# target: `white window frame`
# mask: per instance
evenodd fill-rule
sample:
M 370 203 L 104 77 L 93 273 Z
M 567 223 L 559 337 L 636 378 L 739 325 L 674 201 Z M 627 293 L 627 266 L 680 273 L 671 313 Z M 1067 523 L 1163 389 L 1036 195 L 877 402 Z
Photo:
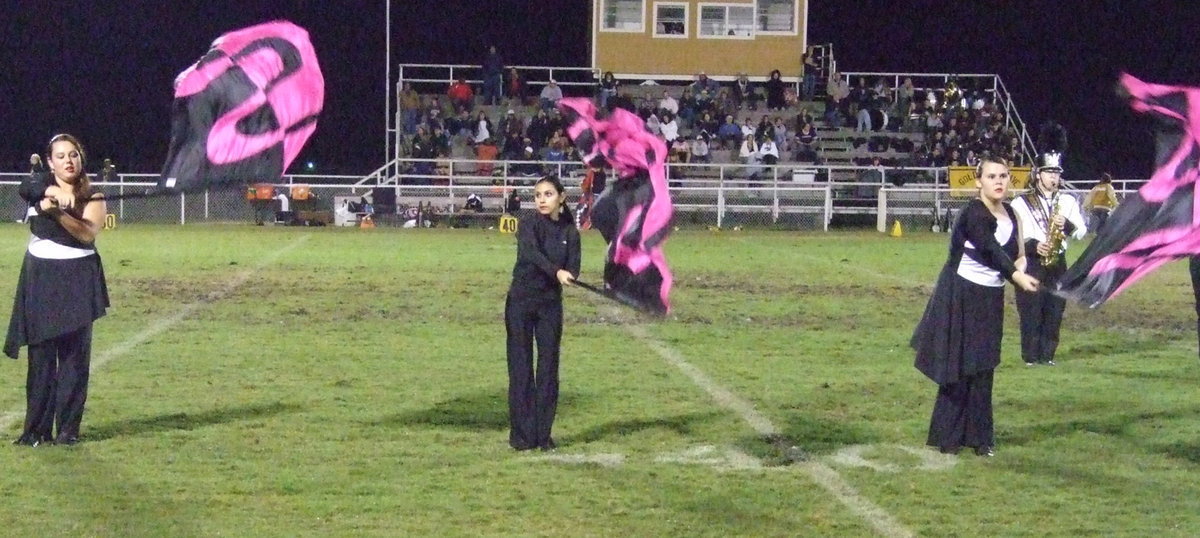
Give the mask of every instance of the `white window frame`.
M 717 3 L 698 3 L 698 8 L 696 36 L 699 39 L 755 40 L 757 24 L 757 4 L 739 4 Z M 731 36 L 726 34 L 716 35 L 707 35 L 702 32 L 703 17 L 704 9 L 711 7 L 719 7 L 724 9 L 725 13 L 724 22 L 727 29 L 729 21 L 729 9 L 733 8 L 750 9 L 752 13 L 750 31 L 749 35 L 735 35 Z
M 792 0 L 793 5 L 792 20 L 792 31 L 772 31 L 762 30 L 758 28 L 760 21 L 761 0 L 755 0 L 755 31 L 756 35 L 768 35 L 795 36 L 799 35 L 799 8 L 801 0 Z
M 654 2 L 652 7 L 653 11 L 653 38 L 685 39 L 689 38 L 690 4 L 686 2 Z M 671 34 L 659 33 L 658 29 L 659 7 L 682 7 L 684 11 L 683 20 L 683 34 Z
M 600 32 L 613 33 L 644 33 L 646 26 L 646 8 L 647 0 L 636 0 L 639 5 L 639 22 L 636 28 L 605 28 L 606 18 L 606 9 L 608 4 L 618 0 L 599 0 L 598 27 Z

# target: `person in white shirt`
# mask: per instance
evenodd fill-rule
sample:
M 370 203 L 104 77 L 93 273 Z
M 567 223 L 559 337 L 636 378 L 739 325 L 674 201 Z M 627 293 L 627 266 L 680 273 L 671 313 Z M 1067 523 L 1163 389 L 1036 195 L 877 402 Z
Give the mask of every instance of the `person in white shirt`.
M 1073 196 L 1059 193 L 1062 169 L 1062 154 L 1055 151 L 1047 151 L 1037 156 L 1031 179 L 1033 184 L 1028 193 L 1014 199 L 1012 206 L 1020 222 L 1026 254 L 1029 258 L 1029 275 L 1041 281 L 1042 287 L 1036 292 L 1019 291 L 1015 297 L 1020 317 L 1022 357 L 1027 365 L 1044 364 L 1053 366 L 1066 300 L 1050 293 L 1055 283 L 1066 271 L 1065 251 L 1069 239 L 1082 239 L 1088 230 L 1077 200 Z M 1053 245 L 1049 233 L 1051 229 L 1061 230 L 1062 238 L 1057 246 Z
M 672 114 L 666 114 L 660 124 L 660 131 L 662 136 L 666 142 L 671 143 L 675 141 L 679 136 L 679 128 L 675 116 Z
M 669 91 L 665 90 L 663 92 L 663 97 L 659 102 L 659 110 L 665 110 L 671 113 L 672 116 L 677 115 L 679 111 L 679 104 L 677 100 L 670 95 Z
M 557 85 L 556 80 L 551 79 L 546 87 L 545 86 L 540 94 L 540 100 L 541 108 L 546 109 L 550 109 L 555 108 L 558 102 L 564 97 L 561 88 Z

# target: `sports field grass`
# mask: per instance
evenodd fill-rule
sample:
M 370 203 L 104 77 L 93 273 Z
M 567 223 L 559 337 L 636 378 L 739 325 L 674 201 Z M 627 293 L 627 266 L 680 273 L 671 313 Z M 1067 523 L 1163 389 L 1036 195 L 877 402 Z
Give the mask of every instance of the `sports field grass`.
M 916 234 L 683 231 L 673 235 L 666 250 L 677 276 L 672 317 L 650 322 L 579 290 L 568 290 L 555 453 L 514 453 L 508 446 L 502 307 L 515 253 L 513 238 L 493 231 L 197 226 L 123 226 L 99 239 L 115 308 L 96 327 L 91 385 L 81 444 L 75 447 L 0 447 L 3 535 L 134 536 L 1191 536 L 1200 533 L 1200 380 L 1193 304 L 1185 264 L 1168 265 L 1098 311 L 1068 309 L 1058 367 L 1026 368 L 1020 361 L 1015 307 L 1008 301 L 1004 362 L 996 375 L 997 456 L 943 456 L 922 446 L 936 387 L 914 370 L 907 341 L 946 253 L 947 235 Z M 23 414 L 25 359 L 0 363 L 0 426 L 6 439 L 16 439 Z M 21 225 L 0 226 L 0 293 L 13 289 L 28 231 Z M 583 277 L 597 281 L 604 247 L 595 233 L 586 233 Z

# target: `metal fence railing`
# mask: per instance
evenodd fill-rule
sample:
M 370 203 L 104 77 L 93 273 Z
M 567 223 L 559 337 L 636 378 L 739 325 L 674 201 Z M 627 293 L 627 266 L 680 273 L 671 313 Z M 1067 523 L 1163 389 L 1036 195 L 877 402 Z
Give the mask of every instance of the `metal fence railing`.
M 672 165 L 670 189 L 678 226 L 750 227 L 798 230 L 825 230 L 838 227 L 872 228 L 885 232 L 899 220 L 904 228 L 929 230 L 938 223 L 943 229 L 957 211 L 974 196 L 972 192 L 950 191 L 944 180 L 944 169 L 916 169 L 931 181 L 912 180 L 894 184 L 895 174 L 911 174 L 915 170 L 883 169 L 883 181 L 842 181 L 833 172 L 853 167 L 815 167 L 781 166 L 757 167 L 757 176 L 742 164 L 716 165 Z M 485 211 L 466 220 L 493 224 L 514 192 L 528 203 L 537 176 L 430 175 L 401 177 L 399 182 L 372 184 L 329 183 L 328 176 L 287 176 L 275 186 L 275 193 L 288 194 L 290 209 L 308 224 L 354 225 L 369 211 L 379 225 L 401 225 L 412 218 L 416 207 L 435 225 L 449 225 L 471 193 L 482 198 Z M 233 188 L 206 192 L 108 201 L 108 210 L 117 224 L 189 224 L 223 222 L 252 222 L 259 219 L 273 220 L 279 203 L 273 200 L 249 200 L 245 188 Z M 16 191 L 23 174 L 0 174 L 0 217 L 21 219 L 26 207 Z M 149 175 L 124 175 L 119 182 L 95 184 L 109 196 L 141 192 L 153 186 Z M 572 204 L 579 204 L 582 172 L 562 175 Z M 311 194 L 305 200 L 291 198 L 294 188 L 302 188 Z M 1086 190 L 1068 191 L 1082 201 Z M 1117 191 L 1121 197 L 1134 191 Z

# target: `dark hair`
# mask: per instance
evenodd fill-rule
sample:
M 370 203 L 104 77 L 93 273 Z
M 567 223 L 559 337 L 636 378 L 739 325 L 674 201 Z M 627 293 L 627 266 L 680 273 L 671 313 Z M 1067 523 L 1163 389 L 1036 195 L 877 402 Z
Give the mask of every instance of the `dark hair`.
M 537 185 L 544 183 L 549 183 L 554 187 L 556 192 L 561 195 L 565 194 L 565 189 L 559 177 L 555 174 L 549 174 L 538 180 L 535 184 L 535 190 Z M 574 217 L 564 197 L 562 204 L 561 216 L 565 216 L 569 220 L 573 221 Z
M 1113 178 L 1111 174 L 1107 172 L 1103 172 L 1101 176 L 1099 182 L 1103 184 L 1112 182 Z
M 47 161 L 52 160 L 52 147 L 55 142 L 65 141 L 71 143 L 80 154 L 81 166 L 75 189 L 76 200 L 81 203 L 76 204 L 76 207 L 82 207 L 82 203 L 89 199 L 92 193 L 90 179 L 85 170 L 87 161 L 85 149 L 78 139 L 72 135 L 64 133 L 54 135 L 47 144 L 46 155 Z

